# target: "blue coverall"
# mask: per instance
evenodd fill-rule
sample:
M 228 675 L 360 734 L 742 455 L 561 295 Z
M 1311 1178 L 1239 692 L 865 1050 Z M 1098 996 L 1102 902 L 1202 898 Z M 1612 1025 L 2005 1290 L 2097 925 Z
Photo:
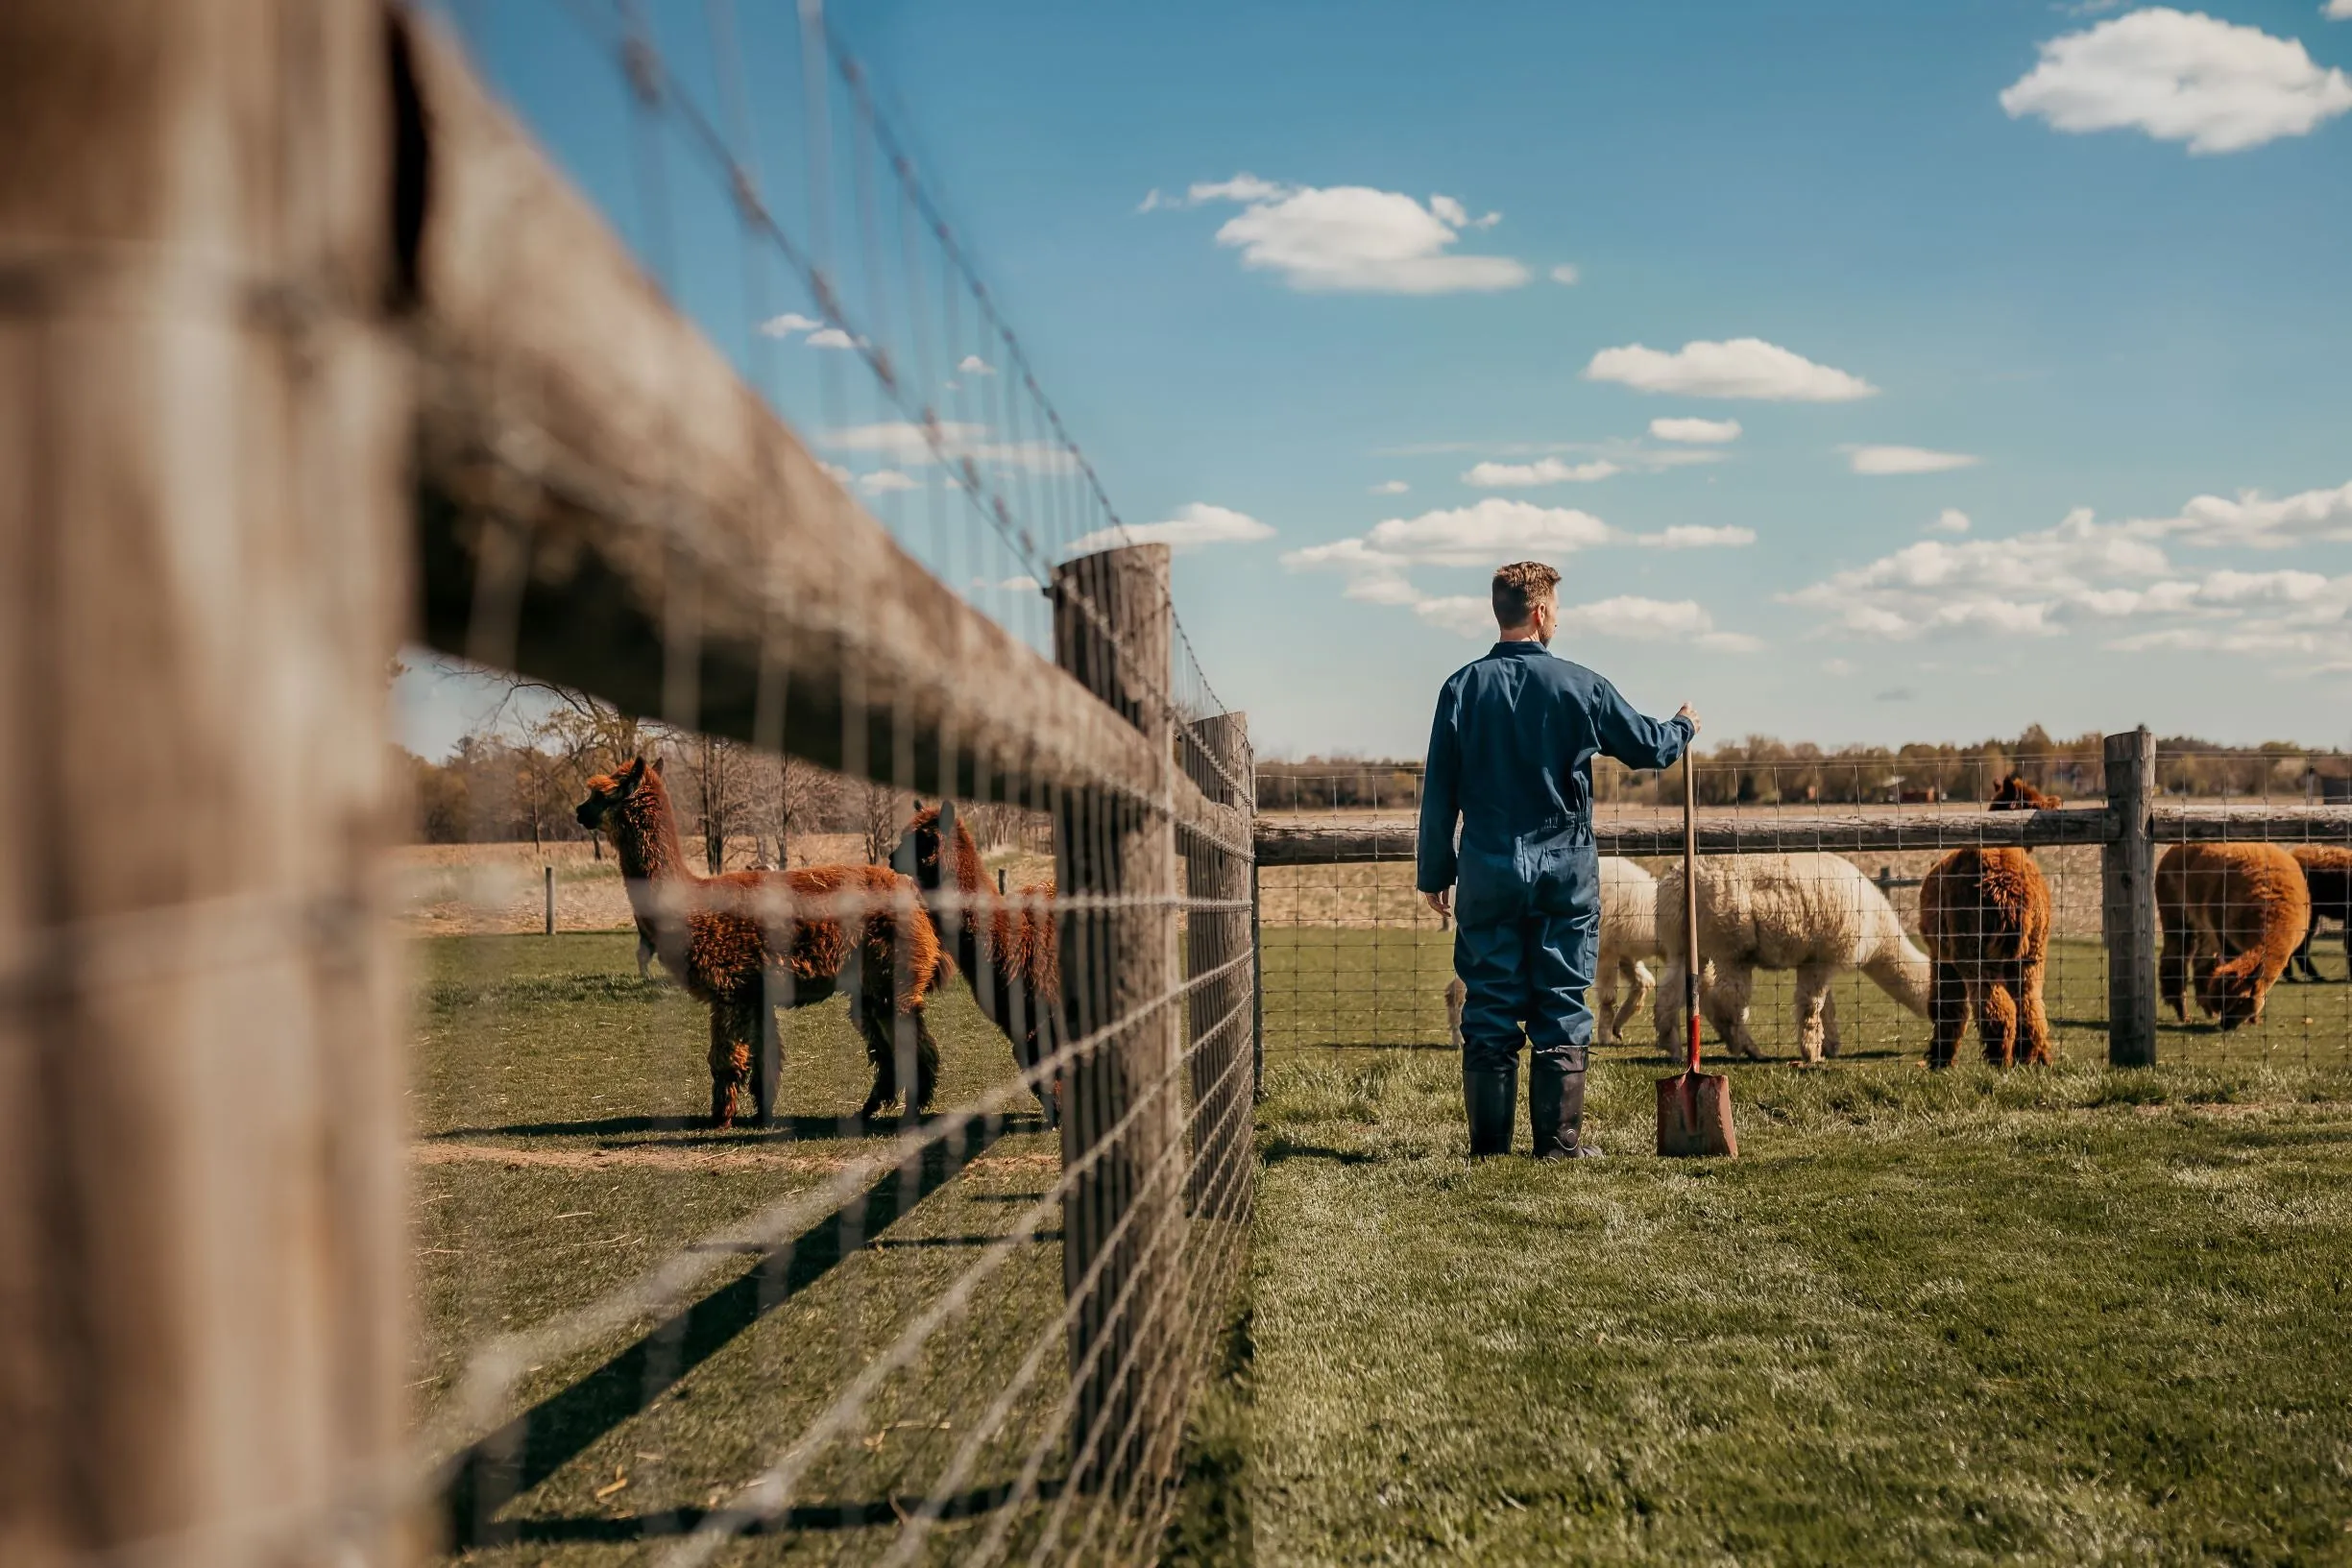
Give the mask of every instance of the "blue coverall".
M 1467 990 L 1462 1027 L 1465 1070 L 1515 1068 L 1522 1032 L 1536 1056 L 1580 1069 L 1594 1027 L 1586 997 L 1596 968 L 1599 918 L 1597 856 L 1592 838 L 1590 760 L 1598 753 L 1643 770 L 1668 766 L 1680 757 L 1694 733 L 1689 719 L 1652 720 L 1632 708 L 1606 679 L 1531 641 L 1505 641 L 1450 677 L 1440 693 L 1427 756 L 1418 838 L 1417 887 L 1427 894 L 1456 886 L 1455 968 Z M 1456 816 L 1463 824 L 1459 853 L 1454 849 Z

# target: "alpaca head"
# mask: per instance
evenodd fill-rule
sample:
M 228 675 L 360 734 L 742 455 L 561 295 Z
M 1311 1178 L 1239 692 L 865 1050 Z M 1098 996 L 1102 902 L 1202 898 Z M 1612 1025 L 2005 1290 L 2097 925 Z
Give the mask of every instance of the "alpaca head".
M 891 861 L 893 868 L 913 880 L 924 894 L 935 893 L 950 879 L 946 854 L 955 855 L 955 883 L 964 891 L 975 891 L 984 880 L 976 844 L 970 832 L 958 819 L 952 802 L 942 802 L 940 806 L 920 810 L 909 820 Z M 951 841 L 955 847 L 952 852 L 945 848 Z
M 2060 797 L 2047 794 L 2035 788 L 2017 772 L 2012 771 L 1998 783 L 1987 808 L 1994 810 L 2021 809 L 2025 810 L 2054 808 L 2062 804 Z
M 2237 960 L 2218 966 L 2197 978 L 2198 999 L 2203 1008 L 2217 1019 L 2219 1028 L 2225 1032 L 2259 1020 L 2266 997 L 2256 954 L 2247 954 Z
M 588 797 L 575 808 L 575 816 L 582 827 L 593 832 L 603 829 L 611 817 L 638 795 L 651 779 L 654 792 L 659 790 L 658 768 L 649 768 L 645 759 L 640 756 L 614 774 L 596 776 L 588 781 Z

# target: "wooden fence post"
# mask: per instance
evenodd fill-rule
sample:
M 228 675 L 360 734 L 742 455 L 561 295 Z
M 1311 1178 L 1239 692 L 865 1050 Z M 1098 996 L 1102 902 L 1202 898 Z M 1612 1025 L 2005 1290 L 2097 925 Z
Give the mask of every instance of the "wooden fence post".
M 1249 1123 L 1235 1102 L 1250 1086 L 1234 1072 L 1249 1035 L 1253 990 L 1250 965 L 1241 965 L 1191 991 L 1188 1007 L 1194 1156 L 1187 1191 L 1188 1212 L 1214 1215 L 1221 1203 L 1246 1202 L 1246 1184 L 1238 1187 L 1224 1174 L 1235 1160 L 1244 1159 Z M 1232 904 L 1233 909 L 1187 910 L 1187 975 L 1198 976 L 1220 970 L 1250 953 L 1249 860 L 1200 834 L 1185 835 L 1187 900 Z M 1228 712 L 1193 721 L 1189 731 L 1224 770 L 1223 775 L 1183 737 L 1178 740 L 1195 782 L 1211 801 L 1240 808 L 1241 831 L 1248 834 L 1255 810 L 1249 784 L 1252 774 L 1246 714 Z
M 403 987 L 381 868 L 399 819 L 384 683 L 407 609 L 411 422 L 404 356 L 384 317 L 400 293 L 394 221 L 396 97 L 378 0 L 209 0 L 127 6 L 11 0 L 0 6 L 0 101 L 10 105 L 0 217 L 0 729 L 18 740 L 0 847 L 0 1562 L 387 1563 L 401 1556 L 403 1523 L 384 1510 L 404 1439 Z
M 545 934 L 550 937 L 557 933 L 557 918 L 554 870 L 550 864 L 543 868 L 544 878 L 544 919 Z
M 2150 830 L 2151 807 L 2156 794 L 2154 749 L 2149 730 L 2145 727 L 2105 737 L 2103 751 L 2106 792 L 2112 832 L 2102 850 L 2102 928 L 2108 967 L 2109 1059 L 2112 1066 L 2155 1066 L 2157 1059 L 2155 1032 L 2157 1010 L 2156 921 L 2153 885 L 2154 845 Z
M 1076 1388 L 1069 1443 L 1074 1484 L 1087 1488 L 1133 1484 L 1138 1459 L 1157 1446 L 1142 1429 L 1147 1413 L 1167 1404 L 1152 1395 L 1165 1363 L 1169 1281 L 1152 1277 L 1174 1184 L 1157 1169 L 1180 1123 L 1178 1006 L 1163 1000 L 1177 982 L 1175 834 L 1162 800 L 1148 802 L 1099 788 L 1060 791 L 1055 808 L 1057 883 L 1067 894 L 1159 901 L 1120 907 L 1063 910 L 1059 917 L 1066 1039 L 1104 1036 L 1073 1058 L 1064 1080 L 1062 1148 L 1066 1170 L 1094 1156 L 1064 1194 L 1063 1255 L 1066 1291 L 1075 1303 L 1068 1347 Z M 1168 776 L 1175 770 L 1171 688 L 1170 551 L 1148 543 L 1080 557 L 1056 568 L 1053 584 L 1056 662 L 1144 735 Z M 1121 1132 L 1112 1132 L 1148 1095 L 1154 1098 Z

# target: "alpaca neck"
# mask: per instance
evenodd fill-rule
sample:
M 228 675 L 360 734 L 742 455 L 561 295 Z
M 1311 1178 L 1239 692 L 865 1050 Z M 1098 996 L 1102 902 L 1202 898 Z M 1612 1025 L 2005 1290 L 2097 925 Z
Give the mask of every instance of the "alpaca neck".
M 659 914 L 681 885 L 691 888 L 702 881 L 686 863 L 673 814 L 656 776 L 649 773 L 638 788 L 610 817 L 613 839 L 634 913 L 642 919 Z
M 1920 1017 L 1928 1015 L 1932 978 L 1931 966 L 1926 955 L 1908 942 L 1899 931 L 1859 967 L 1880 989 Z

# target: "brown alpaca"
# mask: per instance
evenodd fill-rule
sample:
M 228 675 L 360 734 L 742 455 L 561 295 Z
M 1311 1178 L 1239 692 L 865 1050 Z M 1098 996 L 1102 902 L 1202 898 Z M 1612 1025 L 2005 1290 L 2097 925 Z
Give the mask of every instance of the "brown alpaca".
M 738 1090 L 750 1078 L 759 1124 L 772 1117 L 782 1048 L 774 1009 L 812 1005 L 844 990 L 875 1073 L 861 1115 L 870 1118 L 900 1095 L 899 1035 L 910 1036 L 914 1082 L 904 1097 L 910 1114 L 927 1109 L 935 1086 L 939 1054 L 921 1009 L 946 962 L 929 922 L 913 917 L 918 894 L 909 880 L 877 866 L 831 866 L 700 878 L 686 866 L 667 791 L 658 773 L 639 758 L 616 774 L 594 778 L 576 814 L 583 827 L 608 832 L 618 855 L 642 939 L 649 937 L 665 967 L 711 1009 L 712 1118 L 721 1129 L 732 1124 Z
M 1921 888 L 1921 935 L 1933 959 L 1930 1068 L 1950 1066 L 1970 1014 L 1975 1014 L 1986 1062 L 2006 1068 L 2016 1062 L 2046 1066 L 2050 1047 L 2043 994 L 2052 909 L 2048 882 L 2029 854 L 2016 847 L 1969 847 L 1948 853 L 1928 871 Z
M 1989 809 L 2045 809 L 2057 808 L 2063 803 L 2061 798 L 2038 790 L 2014 770 L 2000 781 L 1990 800 Z
M 949 945 L 982 1014 L 1007 1037 L 1026 1082 L 1037 1096 L 1049 1127 L 1057 1123 L 1057 1093 L 1053 1079 L 1041 1067 L 1059 1038 L 1060 977 L 1052 879 L 1019 888 L 1017 908 L 999 896 L 968 827 L 957 819 L 951 803 L 918 811 L 906 827 L 893 863 L 911 874 L 941 940 Z M 953 901 L 937 897 L 950 879 L 942 857 L 943 842 L 953 836 Z
M 2312 844 L 2295 846 L 2290 852 L 2303 871 L 2312 908 L 2310 921 L 2291 960 L 2287 978 L 2316 980 L 2322 978 L 2312 958 L 2312 950 L 2320 918 L 2333 918 L 2343 924 L 2343 937 L 2348 965 L 2352 965 L 2352 847 Z
M 2284 847 L 2267 843 L 2178 844 L 2166 852 L 2155 869 L 2155 894 L 2164 941 L 2159 969 L 2160 994 L 2180 1020 L 2187 1020 L 2186 994 L 2192 982 L 2200 1010 L 2217 1017 L 2223 1031 L 2260 1019 L 2267 995 L 2308 930 L 2312 904 L 2303 870 Z

